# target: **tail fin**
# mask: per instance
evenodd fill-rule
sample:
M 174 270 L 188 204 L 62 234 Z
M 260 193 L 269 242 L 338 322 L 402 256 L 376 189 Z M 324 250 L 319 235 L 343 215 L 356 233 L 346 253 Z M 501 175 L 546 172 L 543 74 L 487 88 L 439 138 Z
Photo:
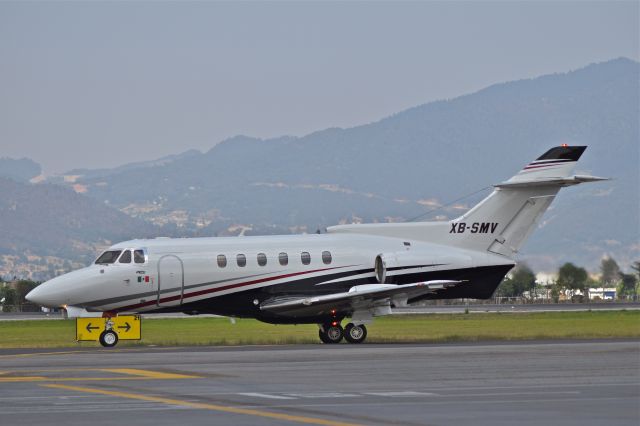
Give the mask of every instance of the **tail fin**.
M 505 182 L 495 185 L 495 190 L 486 198 L 464 215 L 450 222 L 450 234 L 456 234 L 450 241 L 456 246 L 477 250 L 485 250 L 511 258 L 515 256 L 555 197 L 561 187 L 605 179 L 591 176 L 571 176 L 577 161 L 587 146 L 562 146 L 551 149 L 534 161 L 526 166 L 517 174 Z
M 549 150 L 510 179 L 495 186 L 495 190 L 486 198 L 462 216 L 449 222 L 418 222 L 391 224 L 340 225 L 328 228 L 329 233 L 357 233 L 411 239 L 485 252 L 490 252 L 513 258 L 524 243 L 561 188 L 566 186 L 607 179 L 591 176 L 580 176 L 572 175 L 575 164 L 585 150 L 585 146 L 570 146 L 564 145 Z

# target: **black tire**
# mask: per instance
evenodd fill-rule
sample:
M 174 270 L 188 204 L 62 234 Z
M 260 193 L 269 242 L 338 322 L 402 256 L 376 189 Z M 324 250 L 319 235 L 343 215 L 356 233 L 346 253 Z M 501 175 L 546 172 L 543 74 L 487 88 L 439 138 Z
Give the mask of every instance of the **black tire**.
M 104 347 L 114 347 L 118 342 L 118 336 L 116 332 L 112 330 L 106 330 L 101 333 L 99 340 L 100 344 Z
M 344 337 L 347 342 L 355 344 L 362 343 L 366 339 L 367 335 L 367 330 L 364 324 L 356 325 L 349 323 L 346 327 L 344 331 Z
M 327 344 L 331 343 L 328 339 L 326 335 L 323 331 L 324 330 L 320 329 L 318 331 L 319 337 L 322 342 L 323 343 Z
M 319 331 L 319 336 L 322 342 L 328 344 L 332 344 L 339 343 L 343 339 L 344 333 L 343 328 L 339 325 L 332 325 L 324 325 Z

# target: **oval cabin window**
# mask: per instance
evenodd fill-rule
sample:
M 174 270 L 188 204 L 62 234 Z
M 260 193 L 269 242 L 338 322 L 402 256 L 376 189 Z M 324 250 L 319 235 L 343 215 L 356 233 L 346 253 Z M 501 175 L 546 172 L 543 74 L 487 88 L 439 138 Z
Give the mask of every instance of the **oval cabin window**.
M 267 257 L 265 253 L 259 253 L 257 256 L 257 261 L 259 266 L 265 266 L 267 263 Z
M 322 254 L 322 259 L 323 263 L 328 265 L 329 264 L 332 262 L 332 256 L 330 252 L 328 251 L 323 251 Z
M 226 267 L 227 264 L 227 260 L 226 256 L 221 254 L 217 256 L 217 263 L 220 268 L 222 268 Z
M 240 267 L 245 267 L 246 265 L 246 256 L 243 254 L 238 254 L 237 257 L 237 265 Z
M 284 266 L 288 265 L 288 257 L 287 253 L 281 252 L 278 257 L 280 265 Z
M 301 254 L 301 258 L 302 264 L 307 265 L 309 265 L 311 261 L 311 257 L 309 253 L 307 252 L 302 252 Z

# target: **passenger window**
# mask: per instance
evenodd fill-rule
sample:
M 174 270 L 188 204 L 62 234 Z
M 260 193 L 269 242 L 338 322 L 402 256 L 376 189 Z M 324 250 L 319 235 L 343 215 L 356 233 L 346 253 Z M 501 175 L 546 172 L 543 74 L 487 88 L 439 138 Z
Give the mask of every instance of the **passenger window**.
M 142 250 L 134 250 L 134 262 L 140 264 L 145 263 L 145 258 L 144 251 Z
M 95 262 L 95 264 L 109 264 L 114 263 L 121 253 L 123 251 L 119 250 L 115 250 L 111 251 L 107 251 L 102 254 Z
M 311 261 L 311 257 L 309 253 L 307 252 L 302 252 L 301 254 L 301 258 L 302 264 L 307 265 L 309 265 Z
M 284 266 L 288 265 L 288 257 L 287 253 L 282 252 L 280 253 L 279 254 L 279 261 L 280 265 Z
M 240 267 L 245 267 L 246 265 L 246 256 L 243 254 L 238 254 L 237 257 L 237 265 Z
M 221 254 L 217 256 L 217 263 L 218 267 L 223 268 L 225 268 L 227 265 L 227 259 L 225 255 Z
M 331 264 L 332 260 L 332 256 L 330 252 L 328 251 L 323 251 L 322 254 L 322 260 L 324 264 Z
M 257 256 L 257 261 L 259 266 L 265 266 L 267 263 L 267 258 L 265 253 L 259 253 Z
M 122 254 L 119 259 L 119 263 L 131 263 L 131 251 L 129 250 L 125 250 Z

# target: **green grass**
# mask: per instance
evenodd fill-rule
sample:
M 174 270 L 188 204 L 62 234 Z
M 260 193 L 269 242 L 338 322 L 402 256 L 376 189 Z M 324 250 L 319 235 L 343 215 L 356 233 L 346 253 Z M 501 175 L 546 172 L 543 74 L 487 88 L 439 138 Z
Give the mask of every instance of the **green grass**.
M 495 340 L 572 339 L 640 338 L 640 311 L 622 311 L 520 313 L 429 314 L 419 315 L 401 315 L 379 318 L 368 326 L 370 343 L 449 342 Z M 143 340 L 138 342 L 122 342 L 118 345 L 217 345 L 319 343 L 316 325 L 273 325 L 247 319 L 238 319 L 234 325 L 227 318 L 144 319 L 142 325 Z M 0 348 L 95 347 L 98 343 L 89 342 L 75 343 L 75 320 L 28 320 L 24 321 L 0 321 Z

